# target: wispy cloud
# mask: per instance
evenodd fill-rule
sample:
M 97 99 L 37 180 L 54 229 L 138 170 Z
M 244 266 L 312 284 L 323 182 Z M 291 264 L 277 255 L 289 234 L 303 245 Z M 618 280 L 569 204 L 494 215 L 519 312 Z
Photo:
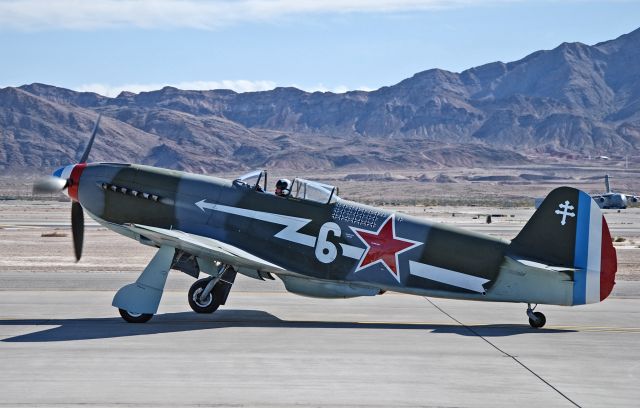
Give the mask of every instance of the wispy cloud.
M 161 89 L 166 86 L 171 86 L 179 89 L 188 90 L 198 90 L 229 89 L 238 92 L 249 92 L 271 90 L 277 86 L 275 82 L 263 80 L 259 81 L 239 80 L 224 80 L 220 81 L 187 81 L 183 82 L 166 84 L 154 83 L 134 83 L 114 85 L 99 83 L 84 84 L 73 88 L 82 92 L 94 92 L 105 96 L 114 97 L 124 91 L 136 93 L 151 91 Z
M 199 0 L 0 0 L 0 29 L 40 30 L 53 29 L 83 30 L 122 27 L 155 28 L 173 28 L 177 27 L 201 29 L 213 29 L 236 23 L 250 21 L 267 21 L 281 17 L 316 14 L 373 13 L 392 13 L 444 9 L 519 1 L 517 0 L 321 0 L 213 0 L 209 1 Z
M 291 86 L 304 90 L 308 92 L 323 92 L 344 93 L 355 90 L 370 91 L 375 90 L 372 88 L 367 86 L 349 87 L 345 85 L 339 85 L 331 87 L 325 85 L 321 83 L 320 84 L 309 86 L 302 86 L 295 84 Z
M 152 91 L 161 89 L 166 86 L 169 86 L 184 90 L 200 90 L 229 89 L 238 92 L 252 92 L 272 90 L 278 85 L 276 82 L 264 80 L 257 81 L 243 80 L 223 80 L 221 81 L 187 81 L 183 82 L 166 84 L 154 83 L 133 83 L 117 85 L 113 85 L 102 83 L 91 83 L 73 87 L 75 91 L 88 92 L 93 92 L 110 97 L 115 97 L 124 91 L 136 93 Z M 367 91 L 373 90 L 372 88 L 365 86 L 354 88 L 343 85 L 331 87 L 320 84 L 309 86 L 301 86 L 294 84 L 293 86 L 299 89 L 309 92 L 325 92 L 344 93 L 355 89 Z

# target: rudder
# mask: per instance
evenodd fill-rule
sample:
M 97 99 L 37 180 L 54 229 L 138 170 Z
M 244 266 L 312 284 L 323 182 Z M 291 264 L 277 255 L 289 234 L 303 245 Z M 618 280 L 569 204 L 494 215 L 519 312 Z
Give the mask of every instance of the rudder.
M 520 256 L 550 265 L 573 269 L 573 304 L 595 303 L 605 299 L 611 292 L 615 283 L 615 275 L 617 268 L 617 258 L 606 221 L 597 203 L 586 193 L 570 187 L 560 187 L 551 192 L 511 244 L 510 251 Z

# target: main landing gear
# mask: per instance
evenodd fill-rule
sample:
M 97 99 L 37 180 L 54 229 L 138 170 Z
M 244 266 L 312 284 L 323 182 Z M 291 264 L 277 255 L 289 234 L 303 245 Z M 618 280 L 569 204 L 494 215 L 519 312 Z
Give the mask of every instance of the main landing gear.
M 216 311 L 220 305 L 225 303 L 236 276 L 236 271 L 230 265 L 221 265 L 218 276 L 198 280 L 190 288 L 188 294 L 188 302 L 193 311 L 197 313 L 212 313 Z
M 168 246 L 162 246 L 144 270 L 136 282 L 123 287 L 115 294 L 112 305 L 118 308 L 120 314 L 124 320 L 130 323 L 144 323 L 150 320 L 157 311 L 162 296 L 168 273 L 171 267 L 173 257 L 175 252 L 175 248 Z
M 112 305 L 119 309 L 119 313 L 124 320 L 130 323 L 144 323 L 150 320 L 157 311 L 161 299 L 168 274 L 174 265 L 176 249 L 168 245 L 163 245 L 159 250 L 136 281 L 121 288 L 114 297 Z M 235 269 L 230 265 L 214 263 L 213 261 L 202 259 L 198 265 L 203 271 L 213 277 L 196 281 L 189 291 L 188 300 L 191 307 L 196 313 L 212 313 L 221 305 L 225 303 L 237 273 Z M 197 276 L 201 269 L 195 269 L 191 276 Z
M 527 311 L 526 312 L 529 318 L 529 323 L 532 328 L 542 328 L 546 322 L 546 318 L 544 314 L 540 312 L 534 312 L 537 305 L 532 308 L 530 303 L 528 303 Z

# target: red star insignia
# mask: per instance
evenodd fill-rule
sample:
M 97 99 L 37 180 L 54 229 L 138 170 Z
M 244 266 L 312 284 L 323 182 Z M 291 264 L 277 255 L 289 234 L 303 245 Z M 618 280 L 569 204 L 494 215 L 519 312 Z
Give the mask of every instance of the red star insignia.
M 356 272 L 378 262 L 382 263 L 397 281 L 400 282 L 400 275 L 398 265 L 398 255 L 423 243 L 411 240 L 397 237 L 395 231 L 395 215 L 391 214 L 383 223 L 377 231 L 369 231 L 353 227 L 351 228 L 358 236 L 366 246 L 366 248 L 354 272 Z

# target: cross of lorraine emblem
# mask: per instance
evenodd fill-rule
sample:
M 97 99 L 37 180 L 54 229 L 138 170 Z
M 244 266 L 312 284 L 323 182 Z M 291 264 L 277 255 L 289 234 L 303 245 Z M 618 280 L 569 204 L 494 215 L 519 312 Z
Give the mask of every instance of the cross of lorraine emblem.
M 559 206 L 560 210 L 555 210 L 555 214 L 560 215 L 562 215 L 562 219 L 560 223 L 563 227 L 566 223 L 566 218 L 567 216 L 571 217 L 575 217 L 575 213 L 569 211 L 573 210 L 574 206 L 570 204 L 568 200 L 563 203 L 560 203 Z

